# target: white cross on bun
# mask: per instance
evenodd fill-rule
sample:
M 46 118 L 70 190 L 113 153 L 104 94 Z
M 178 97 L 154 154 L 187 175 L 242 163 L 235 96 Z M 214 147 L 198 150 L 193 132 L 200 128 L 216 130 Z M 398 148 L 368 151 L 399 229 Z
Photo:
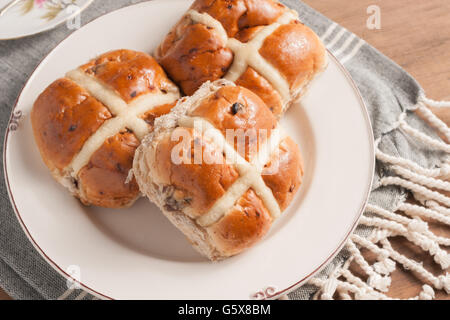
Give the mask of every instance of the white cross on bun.
M 276 118 L 260 97 L 249 90 L 225 80 L 205 83 L 193 96 L 181 99 L 170 113 L 155 120 L 154 131 L 145 138 L 136 152 L 133 165 L 133 173 L 142 193 L 157 205 L 172 223 L 181 230 L 196 249 L 211 260 L 219 260 L 238 254 L 261 240 L 270 228 L 273 222 L 287 207 L 302 183 L 303 169 L 299 148 L 290 138 L 278 132 L 278 123 Z M 249 136 L 243 140 L 246 148 L 242 148 L 236 140 L 227 140 L 230 130 L 245 132 L 267 132 L 256 139 Z M 195 163 L 198 149 L 203 159 Z
M 188 11 L 172 29 L 155 52 L 155 57 L 171 78 L 182 90 L 187 95 L 191 95 L 206 81 L 213 81 L 222 78 L 232 81 L 251 90 L 261 98 L 278 118 L 294 103 L 303 96 L 312 80 L 327 67 L 327 56 L 325 47 L 317 35 L 309 28 L 299 21 L 297 12 L 288 8 L 276 0 L 196 0 Z
M 128 173 L 131 168 L 135 150 L 139 145 L 142 138 L 152 130 L 154 118 L 169 112 L 179 97 L 179 90 L 167 77 L 164 71 L 152 57 L 145 53 L 128 50 L 116 50 L 102 55 L 75 70 L 68 72 L 66 76 L 53 82 L 38 96 L 31 113 L 31 119 L 35 139 L 43 159 L 55 179 L 63 185 L 85 204 L 112 208 L 129 207 L 141 195 L 134 179 L 126 183 Z

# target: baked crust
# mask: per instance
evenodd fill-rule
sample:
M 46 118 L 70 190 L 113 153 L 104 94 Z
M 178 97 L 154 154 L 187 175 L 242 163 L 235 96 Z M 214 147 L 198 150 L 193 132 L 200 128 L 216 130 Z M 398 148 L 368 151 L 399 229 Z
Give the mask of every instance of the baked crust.
M 245 146 L 243 143 L 241 148 L 237 148 L 239 140 L 235 139 L 235 149 L 248 161 L 252 161 L 254 156 L 259 150 L 259 146 L 265 143 L 270 136 L 271 130 L 276 128 L 277 124 L 277 120 L 264 103 L 258 96 L 249 91 L 237 86 L 229 86 L 218 90 L 212 95 L 203 100 L 196 108 L 191 115 L 195 117 L 200 117 L 206 119 L 226 136 L 228 130 L 242 130 L 246 132 L 254 129 L 267 131 L 267 136 L 262 136 L 257 140 L 249 136 L 245 138 Z
M 274 22 L 284 13 L 285 7 L 277 1 L 267 0 L 202 0 L 193 2 L 192 9 L 199 11 L 197 12 L 207 13 L 222 23 L 229 37 L 233 37 L 241 30 L 253 27 L 268 25 Z
M 157 106 L 151 110 L 142 115 L 141 114 L 141 118 L 150 126 L 153 127 L 154 123 L 157 118 L 170 112 L 170 111 L 176 104 L 176 102 L 168 104 Z
M 324 70 L 327 64 L 325 47 L 315 33 L 296 19 L 296 13 L 275 0 L 195 0 L 189 11 L 171 31 L 156 51 L 155 56 L 169 75 L 180 87 L 186 95 L 192 95 L 205 81 L 214 81 L 223 77 L 236 82 L 258 94 L 274 113 L 279 117 L 289 106 L 303 95 L 312 79 Z M 241 72 L 237 78 L 230 78 L 230 71 L 236 59 L 240 59 L 234 50 L 230 50 L 230 39 L 245 43 L 255 39 L 256 35 L 265 27 L 280 23 L 257 47 L 268 68 L 276 68 L 283 80 L 268 77 L 269 72 L 262 73 L 251 66 Z M 287 92 L 280 92 L 279 81 L 287 82 Z M 192 11 L 199 15 L 208 15 L 198 18 L 193 18 Z
M 138 136 L 151 131 L 155 118 L 170 111 L 175 103 L 165 103 L 159 104 L 157 99 L 152 102 L 153 97 L 164 97 L 164 101 L 179 97 L 177 88 L 167 77 L 154 58 L 144 53 L 127 50 L 119 50 L 106 53 L 79 68 L 65 77 L 52 83 L 36 100 L 31 113 L 31 118 L 35 139 L 43 159 L 55 179 L 66 187 L 85 204 L 114 208 L 130 206 L 140 194 L 135 179 L 127 181 L 128 173 L 131 168 L 135 151 L 140 143 Z M 136 120 L 126 118 L 128 112 L 135 112 L 139 108 Z M 139 134 L 133 131 L 133 123 L 139 130 Z M 81 167 L 75 170 L 75 162 Z M 122 117 L 125 121 L 116 121 Z
M 86 141 L 104 122 L 112 117 L 108 109 L 94 98 L 90 96 L 88 92 L 69 79 L 64 78 L 55 81 L 42 93 L 36 101 L 31 112 L 31 118 L 35 140 L 41 152 L 42 157 L 51 171 L 57 171 L 60 175 L 63 169 L 70 164 L 71 160 L 81 149 Z
M 219 79 L 225 75 L 233 60 L 233 54 L 231 50 L 224 47 L 219 35 L 207 27 L 201 24 L 191 24 L 189 17 L 184 17 L 172 30 L 154 55 L 158 57 L 158 62 L 162 65 L 171 78 L 180 86 L 185 95 L 191 96 L 204 82 Z
M 191 97 L 182 99 L 170 113 L 156 120 L 154 132 L 148 135 L 136 152 L 133 165 L 133 172 L 140 189 L 152 202 L 156 203 L 173 224 L 183 232 L 196 249 L 211 260 L 217 260 L 229 257 L 239 253 L 252 246 L 263 238 L 276 218 L 267 196 L 261 193 L 262 188 L 267 188 L 276 205 L 282 211 L 287 207 L 300 186 L 303 173 L 302 161 L 297 145 L 288 137 L 281 137 L 258 175 L 262 178 L 256 188 L 245 179 L 251 172 L 241 168 L 235 163 L 226 162 L 227 151 L 218 144 L 217 134 L 224 139 L 226 130 L 234 129 L 253 130 L 268 130 L 275 134 L 276 118 L 260 98 L 248 89 L 237 86 L 228 81 L 220 80 L 213 83 L 206 83 Z M 254 146 L 269 144 L 270 134 L 268 139 L 247 139 L 245 145 L 250 149 L 255 150 Z M 213 126 L 211 136 L 191 123 L 189 118 Z M 200 164 L 194 164 L 195 144 L 201 146 L 203 158 Z M 247 155 L 247 163 L 256 166 L 255 158 Z M 241 104 L 241 109 L 237 110 L 233 107 L 237 103 Z M 173 154 L 181 157 L 178 162 L 174 161 Z M 239 154 L 237 145 L 229 144 Z M 280 166 L 275 171 L 269 169 L 274 165 Z M 188 145 L 190 149 L 177 148 Z M 213 164 L 209 164 L 211 159 L 217 160 Z
M 325 63 L 325 51 L 323 45 L 320 40 L 314 32 L 299 21 L 295 20 L 289 24 L 281 26 L 265 40 L 263 45 L 259 51 L 261 55 L 283 74 L 288 81 L 293 92 L 297 92 L 317 74 L 322 70 Z
M 230 256 L 235 255 L 254 245 L 266 235 L 272 224 L 272 219 L 270 214 L 265 207 L 261 200 L 252 189 L 249 189 L 245 195 L 241 197 L 234 207 L 221 219 L 213 225 L 207 228 L 208 235 L 211 239 L 221 251 L 225 252 Z
M 79 68 L 86 73 L 94 77 L 118 93 L 125 102 L 129 103 L 142 95 L 152 93 L 156 93 L 173 90 L 173 84 L 167 77 L 165 73 L 157 61 L 145 53 L 123 49 L 105 53 Z
M 253 68 L 249 67 L 236 82 L 237 85 L 244 87 L 250 90 L 258 95 L 266 104 L 274 115 L 282 114 L 282 99 L 279 94 L 266 79 L 256 72 Z
M 302 179 L 304 174 L 302 158 L 297 145 L 289 136 L 280 143 L 278 151 L 275 156 L 272 157 L 269 163 L 265 166 L 265 170 L 272 170 L 269 168 L 277 168 L 278 170 L 277 174 L 271 174 L 268 172 L 262 176 L 265 183 L 272 191 L 279 205 L 281 210 L 285 210 L 289 205 L 302 184 Z
M 180 127 L 175 129 L 169 134 L 165 134 L 155 147 L 155 160 L 152 164 L 158 173 L 158 183 L 167 187 L 161 192 L 165 193 L 166 201 L 164 209 L 168 211 L 176 211 L 187 206 L 190 207 L 189 213 L 190 217 L 195 219 L 206 213 L 217 200 L 221 198 L 231 185 L 238 177 L 238 173 L 232 166 L 219 164 L 215 163 L 225 159 L 222 152 L 216 149 L 215 146 L 199 133 L 194 133 L 194 129 Z M 175 147 L 181 143 L 185 143 L 191 146 L 193 151 L 195 145 L 200 146 L 203 158 L 201 163 L 196 164 L 194 160 L 195 156 L 193 152 L 188 155 L 187 163 L 174 164 L 172 160 L 172 153 Z M 181 137 L 177 140 L 173 140 L 172 137 Z
M 135 179 L 125 183 L 132 165 L 134 155 L 136 150 L 140 143 L 136 136 L 131 132 L 124 130 L 118 134 L 107 139 L 101 147 L 92 156 L 89 162 L 85 167 L 80 170 L 78 182 L 82 201 L 89 200 L 88 205 L 104 206 L 108 207 L 125 206 L 134 201 L 139 195 L 139 189 Z

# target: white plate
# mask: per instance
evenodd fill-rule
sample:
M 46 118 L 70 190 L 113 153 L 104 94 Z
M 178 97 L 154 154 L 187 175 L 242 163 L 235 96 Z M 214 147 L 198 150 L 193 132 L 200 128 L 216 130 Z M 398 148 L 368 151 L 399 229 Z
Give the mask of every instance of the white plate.
M 84 207 L 52 179 L 39 154 L 33 138 L 29 116 L 34 100 L 53 81 L 65 73 L 99 54 L 112 49 L 125 48 L 151 52 L 188 7 L 190 2 L 183 0 L 157 0 L 142 3 L 113 12 L 98 19 L 72 34 L 48 55 L 30 78 L 18 100 L 10 128 L 7 133 L 4 152 L 5 174 L 12 202 L 23 228 L 37 249 L 54 268 L 66 276 L 77 266 L 81 271 L 81 283 L 90 292 L 105 298 L 126 299 L 249 299 L 259 292 L 258 297 L 277 297 L 294 289 L 322 267 L 337 253 L 355 227 L 367 201 L 374 170 L 374 155 L 372 131 L 366 109 L 354 84 L 337 60 L 330 55 L 330 64 L 326 72 L 313 84 L 301 105 L 293 106 L 283 120 L 283 124 L 302 149 L 306 168 L 305 183 L 291 206 L 273 227 L 267 237 L 253 248 L 238 256 L 219 263 L 210 263 L 194 251 L 179 231 L 174 228 L 153 205 L 143 198 L 129 210 L 113 210 Z
M 16 39 L 50 30 L 67 21 L 73 18 L 91 4 L 93 0 L 76 0 L 72 1 L 56 0 L 22 0 L 0 17 L 0 40 Z M 0 9 L 9 4 L 12 0 L 0 0 Z

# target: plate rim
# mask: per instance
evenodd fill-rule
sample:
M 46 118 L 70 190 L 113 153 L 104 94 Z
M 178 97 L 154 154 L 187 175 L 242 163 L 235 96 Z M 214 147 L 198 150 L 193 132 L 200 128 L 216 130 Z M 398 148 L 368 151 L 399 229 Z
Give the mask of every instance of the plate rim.
M 43 28 L 38 31 L 29 33 L 26 33 L 18 36 L 4 37 L 0 37 L 0 41 L 16 40 L 25 38 L 44 33 L 51 30 L 55 29 L 64 23 L 80 14 L 92 4 L 94 0 L 88 0 L 85 4 L 80 7 L 80 10 L 69 15 L 64 19 L 57 23 L 53 25 L 50 23 Z M 95 19 L 90 22 L 97 20 Z M 84 27 L 83 25 L 80 29 Z M 65 40 L 66 38 L 62 39 Z M 34 73 L 35 69 L 33 72 Z
M 366 124 L 366 128 L 369 132 L 370 157 L 371 161 L 370 166 L 370 182 L 367 187 L 365 198 L 350 230 L 336 249 L 323 263 L 307 276 L 285 289 L 278 291 L 267 298 L 275 300 L 294 291 L 306 283 L 305 282 L 324 269 L 341 251 L 359 224 L 360 219 L 363 215 L 368 204 L 373 185 L 373 182 L 375 175 L 376 158 L 375 153 L 375 140 L 372 123 L 369 114 L 365 101 L 349 71 L 345 67 L 329 49 L 326 49 L 330 58 L 334 60 L 341 71 L 345 76 L 349 82 L 357 96 L 361 107 Z
M 78 31 L 99 19 L 105 16 L 126 8 L 146 4 L 153 1 L 146 1 L 135 4 L 131 4 L 106 13 L 92 20 L 84 25 L 79 29 L 69 34 L 63 39 L 47 54 L 46 54 L 35 68 L 23 86 L 15 102 L 10 114 L 4 138 L 3 150 L 3 170 L 6 188 L 14 212 L 22 229 L 33 246 L 47 263 L 56 271 L 67 280 L 74 281 L 80 288 L 74 288 L 84 290 L 96 297 L 102 299 L 115 300 L 115 299 L 93 289 L 72 277 L 50 258 L 34 239 L 23 221 L 14 199 L 11 189 L 8 175 L 7 162 L 7 157 L 6 157 L 9 138 L 12 131 L 10 125 L 16 110 L 18 103 L 22 96 L 24 90 L 29 84 L 36 72 L 53 52 L 59 46 Z M 356 215 L 353 223 L 345 237 L 329 257 L 312 272 L 290 286 L 284 289 L 280 290 L 264 298 L 264 300 L 274 300 L 295 290 L 301 286 L 309 279 L 321 271 L 329 262 L 335 258 L 345 245 L 347 241 L 358 225 L 368 203 L 373 184 L 373 180 L 375 173 L 375 166 L 376 162 L 375 153 L 375 145 L 373 129 L 368 110 L 365 101 L 360 92 L 355 82 L 346 68 L 335 56 L 328 48 L 327 51 L 328 55 L 336 64 L 347 79 L 359 101 L 359 105 L 361 109 L 369 135 L 370 160 L 370 182 L 367 187 L 364 200 L 357 215 Z M 89 0 L 87 7 L 95 0 Z

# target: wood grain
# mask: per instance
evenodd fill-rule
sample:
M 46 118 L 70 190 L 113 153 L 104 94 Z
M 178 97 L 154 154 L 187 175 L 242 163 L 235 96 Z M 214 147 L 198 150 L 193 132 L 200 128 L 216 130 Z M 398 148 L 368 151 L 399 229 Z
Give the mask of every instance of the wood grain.
M 368 42 L 400 65 L 421 83 L 429 98 L 437 100 L 450 100 L 450 0 L 433 0 L 421 1 L 399 0 L 303 0 L 309 5 L 340 24 Z M 408 273 L 398 270 L 393 275 L 393 285 L 389 293 L 392 297 L 407 298 L 417 295 L 420 290 L 420 283 Z M 394 246 L 407 251 L 409 256 L 424 262 L 425 266 L 437 274 L 441 271 L 434 263 L 431 258 L 401 239 L 395 239 Z M 367 16 L 366 9 L 371 5 L 378 5 L 381 9 L 381 30 L 369 30 L 366 26 Z M 448 124 L 450 124 L 450 112 L 443 110 L 433 110 Z M 438 233 L 449 236 L 450 230 L 441 226 L 432 228 Z M 449 299 L 448 295 L 441 291 L 437 293 L 437 299 Z M 0 300 L 8 297 L 0 290 Z
M 413 1 L 405 0 L 356 0 L 346 1 L 343 7 L 343 1 L 333 0 L 303 0 L 304 2 L 365 40 L 405 69 L 421 84 L 429 98 L 436 100 L 450 100 L 450 1 L 446 0 Z M 421 289 L 421 283 L 411 274 L 402 270 L 396 270 L 392 276 L 392 287 L 387 294 L 392 297 L 401 298 L 409 298 L 417 295 Z M 435 264 L 432 258 L 421 250 L 402 238 L 395 238 L 392 242 L 393 246 L 409 257 L 424 262 L 424 266 L 436 275 L 442 274 L 442 270 Z M 368 30 L 366 22 L 369 16 L 366 10 L 371 5 L 378 5 L 381 10 L 381 30 Z M 440 225 L 431 224 L 431 230 L 437 234 L 443 236 L 450 237 L 450 228 Z M 450 126 L 450 112 L 445 110 L 432 109 L 445 122 Z M 444 291 L 436 291 L 436 299 L 450 299 Z M 352 271 L 362 276 L 362 272 L 353 264 Z M 365 251 L 366 258 L 373 260 L 372 256 Z
M 413 1 L 407 0 L 347 0 L 343 7 L 343 1 L 333 0 L 305 0 L 304 2 L 343 26 L 365 40 L 401 66 L 420 82 L 429 97 L 441 100 L 450 100 L 450 1 L 444 0 Z M 369 30 L 365 24 L 369 16 L 366 11 L 370 5 L 379 5 L 381 12 L 381 30 Z
M 11 300 L 11 299 L 0 287 L 0 300 Z

